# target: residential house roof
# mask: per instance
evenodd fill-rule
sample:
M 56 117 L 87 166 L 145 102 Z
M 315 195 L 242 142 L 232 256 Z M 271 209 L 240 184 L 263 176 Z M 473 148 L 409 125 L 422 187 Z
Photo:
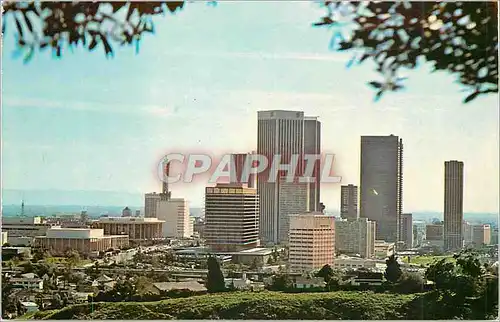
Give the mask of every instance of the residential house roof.
M 193 291 L 207 291 L 206 287 L 196 281 L 185 281 L 181 282 L 168 282 L 154 283 L 153 285 L 158 289 L 161 291 L 180 290 L 185 289 Z

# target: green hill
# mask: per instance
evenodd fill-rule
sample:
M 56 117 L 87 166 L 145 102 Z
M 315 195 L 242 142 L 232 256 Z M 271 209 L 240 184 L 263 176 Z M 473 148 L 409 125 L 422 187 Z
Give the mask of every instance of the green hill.
M 246 292 L 236 292 L 165 300 L 157 302 L 141 302 L 101 303 L 85 304 L 70 306 L 63 309 L 47 312 L 38 312 L 26 318 L 33 319 L 57 320 L 62 319 L 96 319 L 100 320 L 117 319 L 131 320 L 136 319 L 152 319 L 156 320 L 165 319 L 325 319 L 338 320 L 351 319 L 364 320 L 374 319 L 378 320 L 395 319 L 423 319 L 420 295 L 405 295 L 381 293 L 363 292 L 300 293 L 296 294 L 273 292 L 250 293 Z

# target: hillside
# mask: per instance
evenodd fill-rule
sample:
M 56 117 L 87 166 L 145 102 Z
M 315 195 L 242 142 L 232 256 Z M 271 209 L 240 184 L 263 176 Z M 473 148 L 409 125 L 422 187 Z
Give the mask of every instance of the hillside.
M 360 320 L 413 319 L 424 319 L 420 298 L 422 295 L 377 294 L 369 292 L 345 292 L 288 294 L 275 292 L 249 293 L 242 292 L 199 296 L 187 298 L 171 299 L 155 302 L 97 303 L 76 305 L 49 312 L 40 312 L 25 318 L 32 319 L 59 320 L 64 319 L 95 319 L 99 320 L 118 319 L 132 320 L 137 319 L 236 319 L 328 319 L 333 320 L 356 319 Z

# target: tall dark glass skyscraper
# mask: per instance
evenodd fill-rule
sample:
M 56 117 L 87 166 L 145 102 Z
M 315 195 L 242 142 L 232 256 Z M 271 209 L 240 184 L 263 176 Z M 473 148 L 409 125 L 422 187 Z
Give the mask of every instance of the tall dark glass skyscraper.
M 377 222 L 376 238 L 390 242 L 398 242 L 399 218 L 402 212 L 403 174 L 402 176 L 403 164 L 403 147 L 402 140 L 397 136 L 391 135 L 389 136 L 362 136 L 361 139 L 360 204 L 360 217 L 369 219 Z

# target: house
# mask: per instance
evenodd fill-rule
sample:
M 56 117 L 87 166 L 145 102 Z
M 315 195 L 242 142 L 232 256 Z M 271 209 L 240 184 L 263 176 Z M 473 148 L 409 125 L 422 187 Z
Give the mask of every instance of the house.
M 21 307 L 21 310 L 24 314 L 38 311 L 38 306 L 36 303 L 32 302 L 22 302 L 20 303 Z
M 88 300 L 89 296 L 93 296 L 95 294 L 91 292 L 72 292 L 71 295 L 74 302 L 75 303 L 86 303 Z
M 325 287 L 325 282 L 323 278 L 317 277 L 311 277 L 313 278 L 307 277 L 300 276 L 296 277 L 293 283 L 294 288 L 301 289 L 314 288 L 318 288 Z
M 384 277 L 383 273 L 375 272 L 371 272 L 358 271 L 357 276 L 352 279 L 351 281 L 351 285 L 356 286 L 372 286 L 381 285 L 384 281 Z
M 14 277 L 10 278 L 10 282 L 15 288 L 19 288 L 36 289 L 43 290 L 43 280 L 39 278 L 39 277 L 32 273 L 26 273 L 28 274 L 23 274 L 18 277 Z
M 195 292 L 206 292 L 207 288 L 202 284 L 198 283 L 197 281 L 191 280 L 192 281 L 173 282 L 169 282 L 153 283 L 154 287 L 158 289 L 159 291 L 166 292 L 174 290 L 187 290 Z
M 42 291 L 38 289 L 20 288 L 14 290 L 13 291 L 9 296 L 15 300 L 15 302 L 34 302 L 39 295 L 40 295 Z
M 97 277 L 97 282 L 101 283 L 102 284 L 109 282 L 114 281 L 114 279 L 107 276 L 107 275 L 103 275 L 98 278 Z
M 116 284 L 116 281 L 112 281 L 105 283 L 101 284 L 103 288 L 104 291 L 109 291 L 113 289 Z

